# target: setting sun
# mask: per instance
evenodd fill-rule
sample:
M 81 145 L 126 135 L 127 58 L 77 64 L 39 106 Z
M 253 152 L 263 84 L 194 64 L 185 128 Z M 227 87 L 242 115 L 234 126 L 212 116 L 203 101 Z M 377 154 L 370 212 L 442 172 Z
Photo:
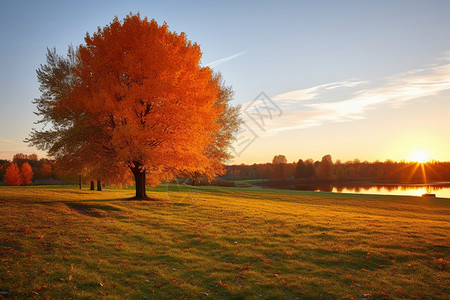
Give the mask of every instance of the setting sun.
M 411 155 L 411 161 L 417 162 L 420 163 L 424 163 L 428 162 L 430 158 L 428 153 L 426 151 L 422 150 L 415 150 Z

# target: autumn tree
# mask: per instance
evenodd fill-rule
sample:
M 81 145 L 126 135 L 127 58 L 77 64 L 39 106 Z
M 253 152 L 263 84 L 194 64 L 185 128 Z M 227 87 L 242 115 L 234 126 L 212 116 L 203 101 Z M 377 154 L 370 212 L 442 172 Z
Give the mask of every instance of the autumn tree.
M 305 161 L 305 167 L 306 165 L 305 176 L 307 178 L 312 178 L 315 174 L 315 170 L 314 161 L 312 159 L 308 159 L 306 160 Z
M 38 160 L 38 158 L 37 154 L 31 154 L 29 155 L 21 153 L 18 153 L 13 156 L 13 162 L 14 162 L 18 163 L 23 162 L 27 160 L 36 161 Z
M 4 177 L 4 182 L 11 186 L 18 186 L 22 184 L 22 178 L 19 167 L 18 167 L 16 163 L 12 163 L 6 170 Z
M 272 163 L 275 169 L 275 173 L 279 178 L 283 178 L 284 176 L 284 171 L 287 160 L 285 156 L 283 155 L 275 155 L 272 161 Z
M 301 158 L 296 165 L 295 174 L 295 178 L 302 178 L 306 177 L 306 166 L 303 160 Z
M 52 176 L 52 167 L 51 165 L 47 163 L 43 163 L 40 169 L 39 170 L 40 176 L 43 178 L 48 178 Z
M 53 125 L 48 129 L 34 129 L 27 141 L 41 149 L 45 150 L 59 162 L 59 168 L 78 173 L 104 174 L 110 181 L 122 176 L 127 168 L 133 174 L 136 185 L 136 199 L 147 199 L 145 184 L 153 185 L 182 173 L 197 173 L 212 177 L 222 172 L 221 164 L 229 155 L 226 151 L 237 128 L 237 110 L 229 105 L 230 97 L 220 95 L 229 92 L 209 67 L 201 67 L 200 60 L 202 54 L 198 45 L 189 41 L 184 33 L 179 34 L 169 31 L 167 24 L 160 25 L 154 20 L 141 19 L 140 15 L 128 15 L 122 22 L 116 18 L 109 24 L 92 35 L 86 34 L 85 43 L 76 48 L 70 47 L 66 58 L 58 55 L 50 49 L 47 54 L 47 64 L 41 66 L 37 72 L 42 96 L 35 101 L 42 123 Z M 233 112 L 232 120 L 227 120 L 227 112 Z
M 16 153 L 15 155 L 14 153 L 13 160 L 11 160 L 19 166 L 23 165 L 26 161 L 27 162 L 33 167 L 35 167 L 39 163 L 37 154 L 29 154 L 29 155 L 21 153 Z
M 180 174 L 192 179 L 193 185 L 199 182 L 201 177 L 205 177 L 209 180 L 213 179 L 218 174 L 222 174 L 226 173 L 224 166 L 224 162 L 232 157 L 232 156 L 228 149 L 230 144 L 234 138 L 234 134 L 237 130 L 240 124 L 240 106 L 235 107 L 228 104 L 232 99 L 234 93 L 231 88 L 232 87 L 225 86 L 222 76 L 219 74 L 214 74 L 212 79 L 218 80 L 219 86 L 218 95 L 214 105 L 218 107 L 224 107 L 216 122 L 219 126 L 219 128 L 211 133 L 211 142 L 204 148 L 204 154 L 208 159 L 204 161 L 204 170 L 195 169 L 194 171 L 181 169 Z
M 328 180 L 333 178 L 334 172 L 334 164 L 333 164 L 331 155 L 324 155 L 317 168 L 317 175 L 322 179 L 326 179 Z
M 337 179 L 341 180 L 345 179 L 345 170 L 343 166 L 343 165 L 340 164 L 336 166 L 336 171 L 335 169 L 336 177 Z
M 31 167 L 29 163 L 27 162 L 25 162 L 21 167 L 21 173 L 22 181 L 21 185 L 27 185 L 31 184 L 33 176 L 33 172 Z

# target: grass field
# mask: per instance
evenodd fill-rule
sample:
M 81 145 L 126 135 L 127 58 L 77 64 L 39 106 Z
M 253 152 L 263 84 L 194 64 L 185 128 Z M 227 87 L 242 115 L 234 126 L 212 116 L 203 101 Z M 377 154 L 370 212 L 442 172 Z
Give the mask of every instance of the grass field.
M 400 298 L 449 299 L 450 199 L 339 194 L 276 190 L 202 187 L 159 186 L 148 193 L 155 201 L 139 201 L 125 200 L 135 195 L 132 189 L 107 189 L 101 192 L 71 187 L 0 187 L 0 296 L 13 298 L 64 299 L 102 298 L 111 299 L 214 299 L 218 298 L 279 299 L 395 299 Z

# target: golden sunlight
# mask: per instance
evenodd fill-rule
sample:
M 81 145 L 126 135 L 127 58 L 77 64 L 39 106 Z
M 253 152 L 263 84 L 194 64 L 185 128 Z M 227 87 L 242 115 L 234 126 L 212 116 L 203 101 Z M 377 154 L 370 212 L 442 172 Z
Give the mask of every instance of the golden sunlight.
M 412 161 L 420 163 L 425 163 L 429 161 L 430 159 L 429 155 L 426 151 L 422 150 L 416 150 L 411 154 L 410 159 Z

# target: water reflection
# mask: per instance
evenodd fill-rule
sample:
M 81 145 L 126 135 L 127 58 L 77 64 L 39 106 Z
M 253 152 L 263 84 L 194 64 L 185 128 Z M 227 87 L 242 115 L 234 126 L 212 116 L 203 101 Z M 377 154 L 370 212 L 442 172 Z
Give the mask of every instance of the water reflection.
M 421 184 L 384 184 L 354 183 L 349 182 L 345 183 L 341 182 L 337 183 L 294 182 L 290 181 L 269 181 L 261 186 L 263 187 L 281 189 L 328 192 L 347 193 L 378 194 L 387 195 L 397 195 L 420 196 L 428 193 L 436 194 L 436 197 L 446 198 L 450 198 L 450 182 L 440 182 L 430 183 L 429 185 Z
M 366 186 L 334 186 L 330 189 L 329 187 L 324 188 L 319 186 L 315 191 L 329 191 L 341 193 L 352 193 L 371 194 L 394 195 L 423 196 L 423 194 L 430 193 L 436 194 L 437 197 L 450 198 L 450 185 L 434 185 L 430 186 L 416 185 L 388 185 Z

